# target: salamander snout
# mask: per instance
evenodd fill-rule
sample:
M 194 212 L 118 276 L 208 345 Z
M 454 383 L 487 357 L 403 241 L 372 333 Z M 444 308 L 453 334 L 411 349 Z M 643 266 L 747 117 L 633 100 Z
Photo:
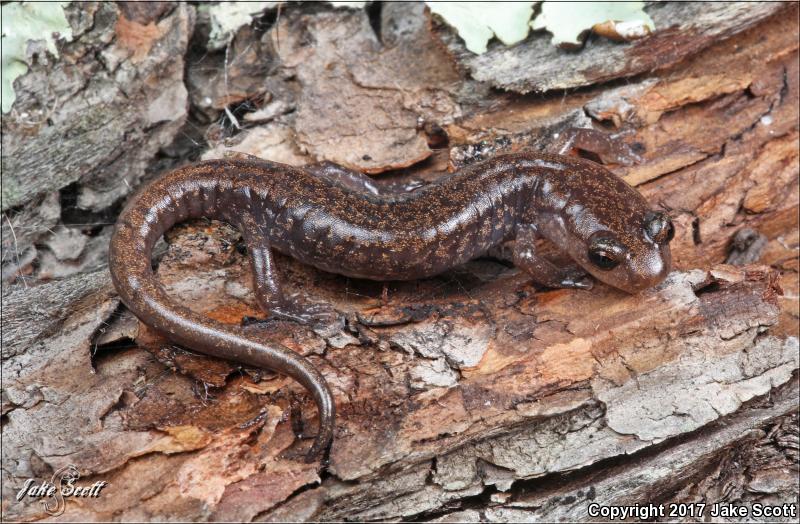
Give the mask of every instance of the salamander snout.
M 583 267 L 599 280 L 630 293 L 635 293 L 656 285 L 665 279 L 671 270 L 671 256 L 669 244 L 674 235 L 674 225 L 664 213 L 648 212 L 644 218 L 641 228 L 619 235 L 607 230 L 599 230 L 592 234 L 588 241 Z

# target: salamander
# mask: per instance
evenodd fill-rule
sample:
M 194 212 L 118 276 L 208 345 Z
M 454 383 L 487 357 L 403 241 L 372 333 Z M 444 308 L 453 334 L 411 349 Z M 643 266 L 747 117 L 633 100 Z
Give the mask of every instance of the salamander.
M 377 280 L 407 280 L 429 277 L 464 263 L 509 240 L 515 240 L 512 262 L 537 282 L 549 287 L 591 288 L 590 276 L 632 294 L 661 282 L 671 269 L 669 243 L 675 232 L 668 215 L 652 209 L 637 191 L 599 164 L 582 158 L 543 153 L 512 153 L 469 165 L 441 180 L 406 194 L 384 196 L 366 175 L 329 163 L 302 168 L 254 158 L 235 158 L 205 161 L 174 170 L 143 189 L 122 211 L 111 238 L 109 262 L 113 282 L 124 304 L 142 321 L 177 343 L 205 354 L 287 374 L 301 383 L 312 395 L 319 411 L 319 430 L 306 459 L 315 461 L 332 443 L 335 410 L 332 394 L 321 373 L 304 358 L 282 345 L 262 342 L 247 326 L 223 324 L 196 313 L 169 298 L 152 271 L 151 252 L 156 241 L 176 223 L 201 217 L 226 221 L 241 230 L 253 275 L 253 290 L 259 306 L 272 315 L 310 324 L 329 318 L 332 308 L 283 293 L 274 265 L 273 249 L 319 269 L 352 277 Z M 541 256 L 534 241 L 542 236 L 561 249 L 583 270 L 559 267 Z

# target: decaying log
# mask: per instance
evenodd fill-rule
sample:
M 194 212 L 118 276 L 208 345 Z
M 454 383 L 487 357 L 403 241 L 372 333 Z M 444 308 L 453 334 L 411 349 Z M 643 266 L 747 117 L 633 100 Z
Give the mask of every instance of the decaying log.
M 75 465 L 82 484 L 108 481 L 100 497 L 68 500 L 62 520 L 425 520 L 448 521 L 587 520 L 587 505 L 690 502 L 796 503 L 798 486 L 798 250 L 798 29 L 796 4 L 690 4 L 685 12 L 671 4 L 647 7 L 663 32 L 631 45 L 591 40 L 581 53 L 551 50 L 548 35 L 536 34 L 518 46 L 473 56 L 419 5 L 389 3 L 372 12 L 293 4 L 265 26 L 244 27 L 224 52 L 206 52 L 207 15 L 186 4 L 166 4 L 146 13 L 105 3 L 71 11 L 71 21 L 86 28 L 67 48 L 73 55 L 103 48 L 68 67 L 82 67 L 123 48 L 128 53 L 80 88 L 99 97 L 111 71 L 136 71 L 124 100 L 110 100 L 99 132 L 76 138 L 63 127 L 91 96 L 67 96 L 52 130 L 32 132 L 28 141 L 4 119 L 3 168 L 16 180 L 42 180 L 16 197 L 3 227 L 18 226 L 7 276 L 18 280 L 3 293 L 2 508 L 4 519 L 51 519 L 37 500 L 14 498 L 27 478 L 45 480 L 64 466 Z M 340 331 L 321 333 L 280 320 L 258 326 L 264 336 L 297 350 L 320 368 L 333 389 L 338 411 L 335 441 L 327 464 L 306 464 L 300 460 L 316 427 L 316 409 L 301 387 L 282 375 L 207 358 L 173 345 L 137 321 L 118 301 L 105 268 L 86 271 L 104 260 L 108 229 L 101 224 L 89 235 L 69 229 L 67 217 L 111 220 L 131 188 L 120 188 L 192 157 L 178 141 L 164 152 L 176 160 L 152 158 L 175 137 L 186 114 L 181 103 L 170 104 L 175 120 L 148 127 L 153 93 L 179 93 L 184 87 L 208 142 L 205 158 L 233 150 L 300 165 L 324 158 L 382 175 L 376 181 L 389 189 L 435 179 L 456 167 L 504 152 L 540 148 L 565 126 L 604 126 L 621 134 L 644 159 L 635 167 L 609 166 L 675 219 L 674 271 L 662 285 L 633 297 L 598 283 L 592 291 L 538 289 L 523 273 L 494 258 L 479 259 L 435 278 L 386 285 L 324 274 L 280 255 L 276 264 L 289 287 L 333 304 L 348 320 Z M 250 291 L 250 274 L 238 231 L 217 222 L 198 221 L 173 228 L 156 258 L 158 277 L 175 300 L 220 321 L 238 323 L 245 317 L 264 318 Z M 26 95 L 46 71 L 36 67 L 18 82 L 22 96 L 16 111 L 30 106 Z M 137 144 L 109 150 L 117 123 L 132 130 Z M 239 119 L 240 133 L 210 122 L 227 109 Z M 504 56 L 537 64 L 511 79 Z M 25 148 L 34 147 L 55 153 L 31 157 Z M 80 160 L 72 152 L 88 148 L 94 156 Z M 4 252 L 12 244 L 4 229 Z
M 709 6 L 698 2 L 686 5 L 674 2 L 649 5 L 648 12 L 656 26 L 663 29 L 651 37 L 627 46 L 620 46 L 601 38 L 595 39 L 583 52 L 568 59 L 570 51 L 553 47 L 547 38 L 534 39 L 521 46 L 506 47 L 497 42 L 485 54 L 477 55 L 468 52 L 452 31 L 442 27 L 443 37 L 448 46 L 477 80 L 489 82 L 493 86 L 521 93 L 538 92 L 587 86 L 619 78 L 629 77 L 671 65 L 724 37 L 736 34 L 778 12 L 782 8 L 778 2 Z M 560 61 L 569 61 L 569 67 L 554 68 L 550 65 Z M 763 25 L 762 30 L 771 31 L 770 25 Z
M 158 150 L 172 142 L 186 119 L 187 90 L 183 82 L 184 57 L 193 26 L 194 10 L 183 4 L 165 4 L 153 9 L 138 9 L 131 3 L 74 3 L 65 10 L 76 40 L 61 46 L 61 59 L 54 62 L 40 48 L 29 72 L 16 81 L 17 99 L 10 113 L 2 118 L 2 160 L 3 262 L 5 274 L 15 271 L 31 272 L 30 264 L 38 253 L 36 274 L 41 278 L 55 278 L 98 266 L 108 242 L 108 227 L 97 238 L 80 232 L 108 222 L 119 209 L 119 202 L 140 182 Z M 73 208 L 82 209 L 85 223 L 79 223 Z M 60 215 L 67 226 L 52 228 Z M 62 252 L 52 245 L 63 244 Z

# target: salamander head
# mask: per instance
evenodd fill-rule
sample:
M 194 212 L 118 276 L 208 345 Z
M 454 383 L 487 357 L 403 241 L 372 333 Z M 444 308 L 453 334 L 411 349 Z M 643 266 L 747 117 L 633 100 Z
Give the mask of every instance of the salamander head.
M 622 232 L 600 227 L 590 234 L 583 244 L 582 250 L 571 253 L 574 259 L 587 271 L 599 280 L 629 293 L 635 293 L 655 285 L 664 280 L 671 270 L 671 256 L 669 244 L 674 235 L 674 227 L 668 216 L 661 212 L 648 211 L 639 217 L 629 217 Z
M 570 159 L 568 174 L 546 175 L 538 181 L 536 207 L 530 217 L 531 223 L 535 224 L 537 233 L 547 238 L 557 247 L 564 251 L 587 272 L 600 281 L 629 293 L 635 293 L 656 285 L 664 280 L 671 270 L 671 255 L 669 245 L 675 233 L 673 224 L 666 214 L 652 209 L 642 194 L 602 166 L 586 160 Z

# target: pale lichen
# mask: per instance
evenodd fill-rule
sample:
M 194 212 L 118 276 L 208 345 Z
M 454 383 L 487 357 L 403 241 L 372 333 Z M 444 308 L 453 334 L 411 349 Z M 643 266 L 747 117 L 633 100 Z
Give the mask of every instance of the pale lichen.
M 10 111 L 16 96 L 13 85 L 14 80 L 28 71 L 29 61 L 27 47 L 30 41 L 44 41 L 47 50 L 57 57 L 59 53 L 55 43 L 56 38 L 61 38 L 68 42 L 72 39 L 72 32 L 63 9 L 70 2 L 11 2 L 2 4 L 2 112 L 6 113 Z

